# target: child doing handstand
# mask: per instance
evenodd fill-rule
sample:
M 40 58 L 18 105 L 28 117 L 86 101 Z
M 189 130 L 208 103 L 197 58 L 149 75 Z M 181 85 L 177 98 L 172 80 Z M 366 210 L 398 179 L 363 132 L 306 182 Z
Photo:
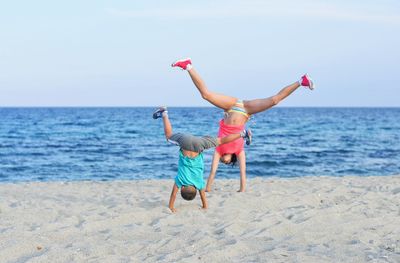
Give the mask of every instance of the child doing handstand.
M 156 119 L 162 117 L 164 126 L 164 131 L 166 139 L 170 142 L 179 146 L 180 148 L 179 155 L 178 170 L 170 198 L 169 207 L 172 212 L 176 212 L 174 205 L 176 199 L 176 195 L 179 189 L 181 189 L 181 196 L 186 200 L 192 200 L 195 198 L 197 190 L 199 191 L 202 203 L 202 208 L 207 210 L 208 206 L 205 194 L 205 183 L 203 178 L 204 166 L 203 156 L 202 152 L 207 149 L 216 147 L 222 144 L 228 143 L 243 137 L 249 145 L 251 138 L 251 132 L 248 130 L 243 130 L 241 133 L 231 134 L 225 137 L 220 138 L 208 136 L 198 137 L 188 134 L 172 132 L 172 126 L 168 117 L 168 112 L 166 107 L 159 107 L 153 114 L 153 118 Z

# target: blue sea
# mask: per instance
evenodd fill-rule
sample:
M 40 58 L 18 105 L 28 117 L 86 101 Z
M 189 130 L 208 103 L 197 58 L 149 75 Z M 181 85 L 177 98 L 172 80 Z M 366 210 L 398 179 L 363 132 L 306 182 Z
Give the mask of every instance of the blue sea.
M 0 182 L 35 181 L 107 180 L 164 179 L 173 178 L 177 172 L 178 147 L 167 143 L 163 134 L 162 121 L 152 119 L 153 108 L 137 107 L 132 108 L 0 108 Z M 254 133 L 253 144 L 246 148 L 248 177 L 267 177 L 271 176 L 286 177 L 315 176 L 319 175 L 334 176 L 355 175 L 359 176 L 400 174 L 400 108 L 286 108 L 278 107 L 256 115 L 247 123 Z M 218 130 L 218 122 L 223 116 L 221 110 L 214 108 L 185 108 L 169 108 L 169 115 L 175 132 L 185 132 L 197 135 L 216 135 Z M 221 164 L 216 178 L 239 178 L 239 168 Z M 205 160 L 205 177 L 208 176 L 213 149 L 204 152 Z

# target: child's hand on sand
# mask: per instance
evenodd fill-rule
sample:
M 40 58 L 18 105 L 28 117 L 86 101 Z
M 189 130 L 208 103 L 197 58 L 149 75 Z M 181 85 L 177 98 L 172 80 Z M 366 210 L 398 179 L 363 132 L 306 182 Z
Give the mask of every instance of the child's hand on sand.
M 176 213 L 178 211 L 173 207 L 169 207 L 172 212 L 172 213 Z

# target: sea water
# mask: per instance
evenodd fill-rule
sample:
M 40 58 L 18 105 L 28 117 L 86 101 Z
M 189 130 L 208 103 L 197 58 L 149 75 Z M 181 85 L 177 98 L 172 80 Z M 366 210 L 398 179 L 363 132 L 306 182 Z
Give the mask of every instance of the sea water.
M 163 134 L 162 119 L 152 120 L 153 108 L 137 107 L 132 108 L 0 108 L 0 182 L 33 181 L 84 180 L 167 179 L 172 178 L 176 175 L 179 148 L 167 142 Z M 340 176 L 355 175 L 359 176 L 400 174 L 400 108 L 288 108 L 278 107 L 255 115 L 246 125 L 253 130 L 253 144 L 245 147 L 247 158 L 247 177 L 260 177 Z M 221 110 L 212 107 L 206 108 L 175 108 L 171 107 L 169 113 L 174 132 L 183 132 L 195 135 L 217 135 L 218 123 L 223 116 Z M 216 178 L 239 178 L 239 168 L 220 164 Z M 208 174 L 214 149 L 210 149 L 204 152 L 205 160 L 205 178 Z

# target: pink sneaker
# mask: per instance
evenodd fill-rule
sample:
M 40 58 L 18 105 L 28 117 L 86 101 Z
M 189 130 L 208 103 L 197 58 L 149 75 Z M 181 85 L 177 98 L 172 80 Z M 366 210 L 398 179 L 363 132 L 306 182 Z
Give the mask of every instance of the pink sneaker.
M 301 86 L 303 86 L 307 87 L 311 90 L 315 89 L 314 88 L 314 83 L 308 74 L 306 74 L 302 76 L 299 82 Z
M 187 59 L 182 59 L 175 62 L 170 66 L 174 67 L 178 67 L 184 70 L 190 70 L 192 67 L 192 63 L 190 58 L 185 58 Z

